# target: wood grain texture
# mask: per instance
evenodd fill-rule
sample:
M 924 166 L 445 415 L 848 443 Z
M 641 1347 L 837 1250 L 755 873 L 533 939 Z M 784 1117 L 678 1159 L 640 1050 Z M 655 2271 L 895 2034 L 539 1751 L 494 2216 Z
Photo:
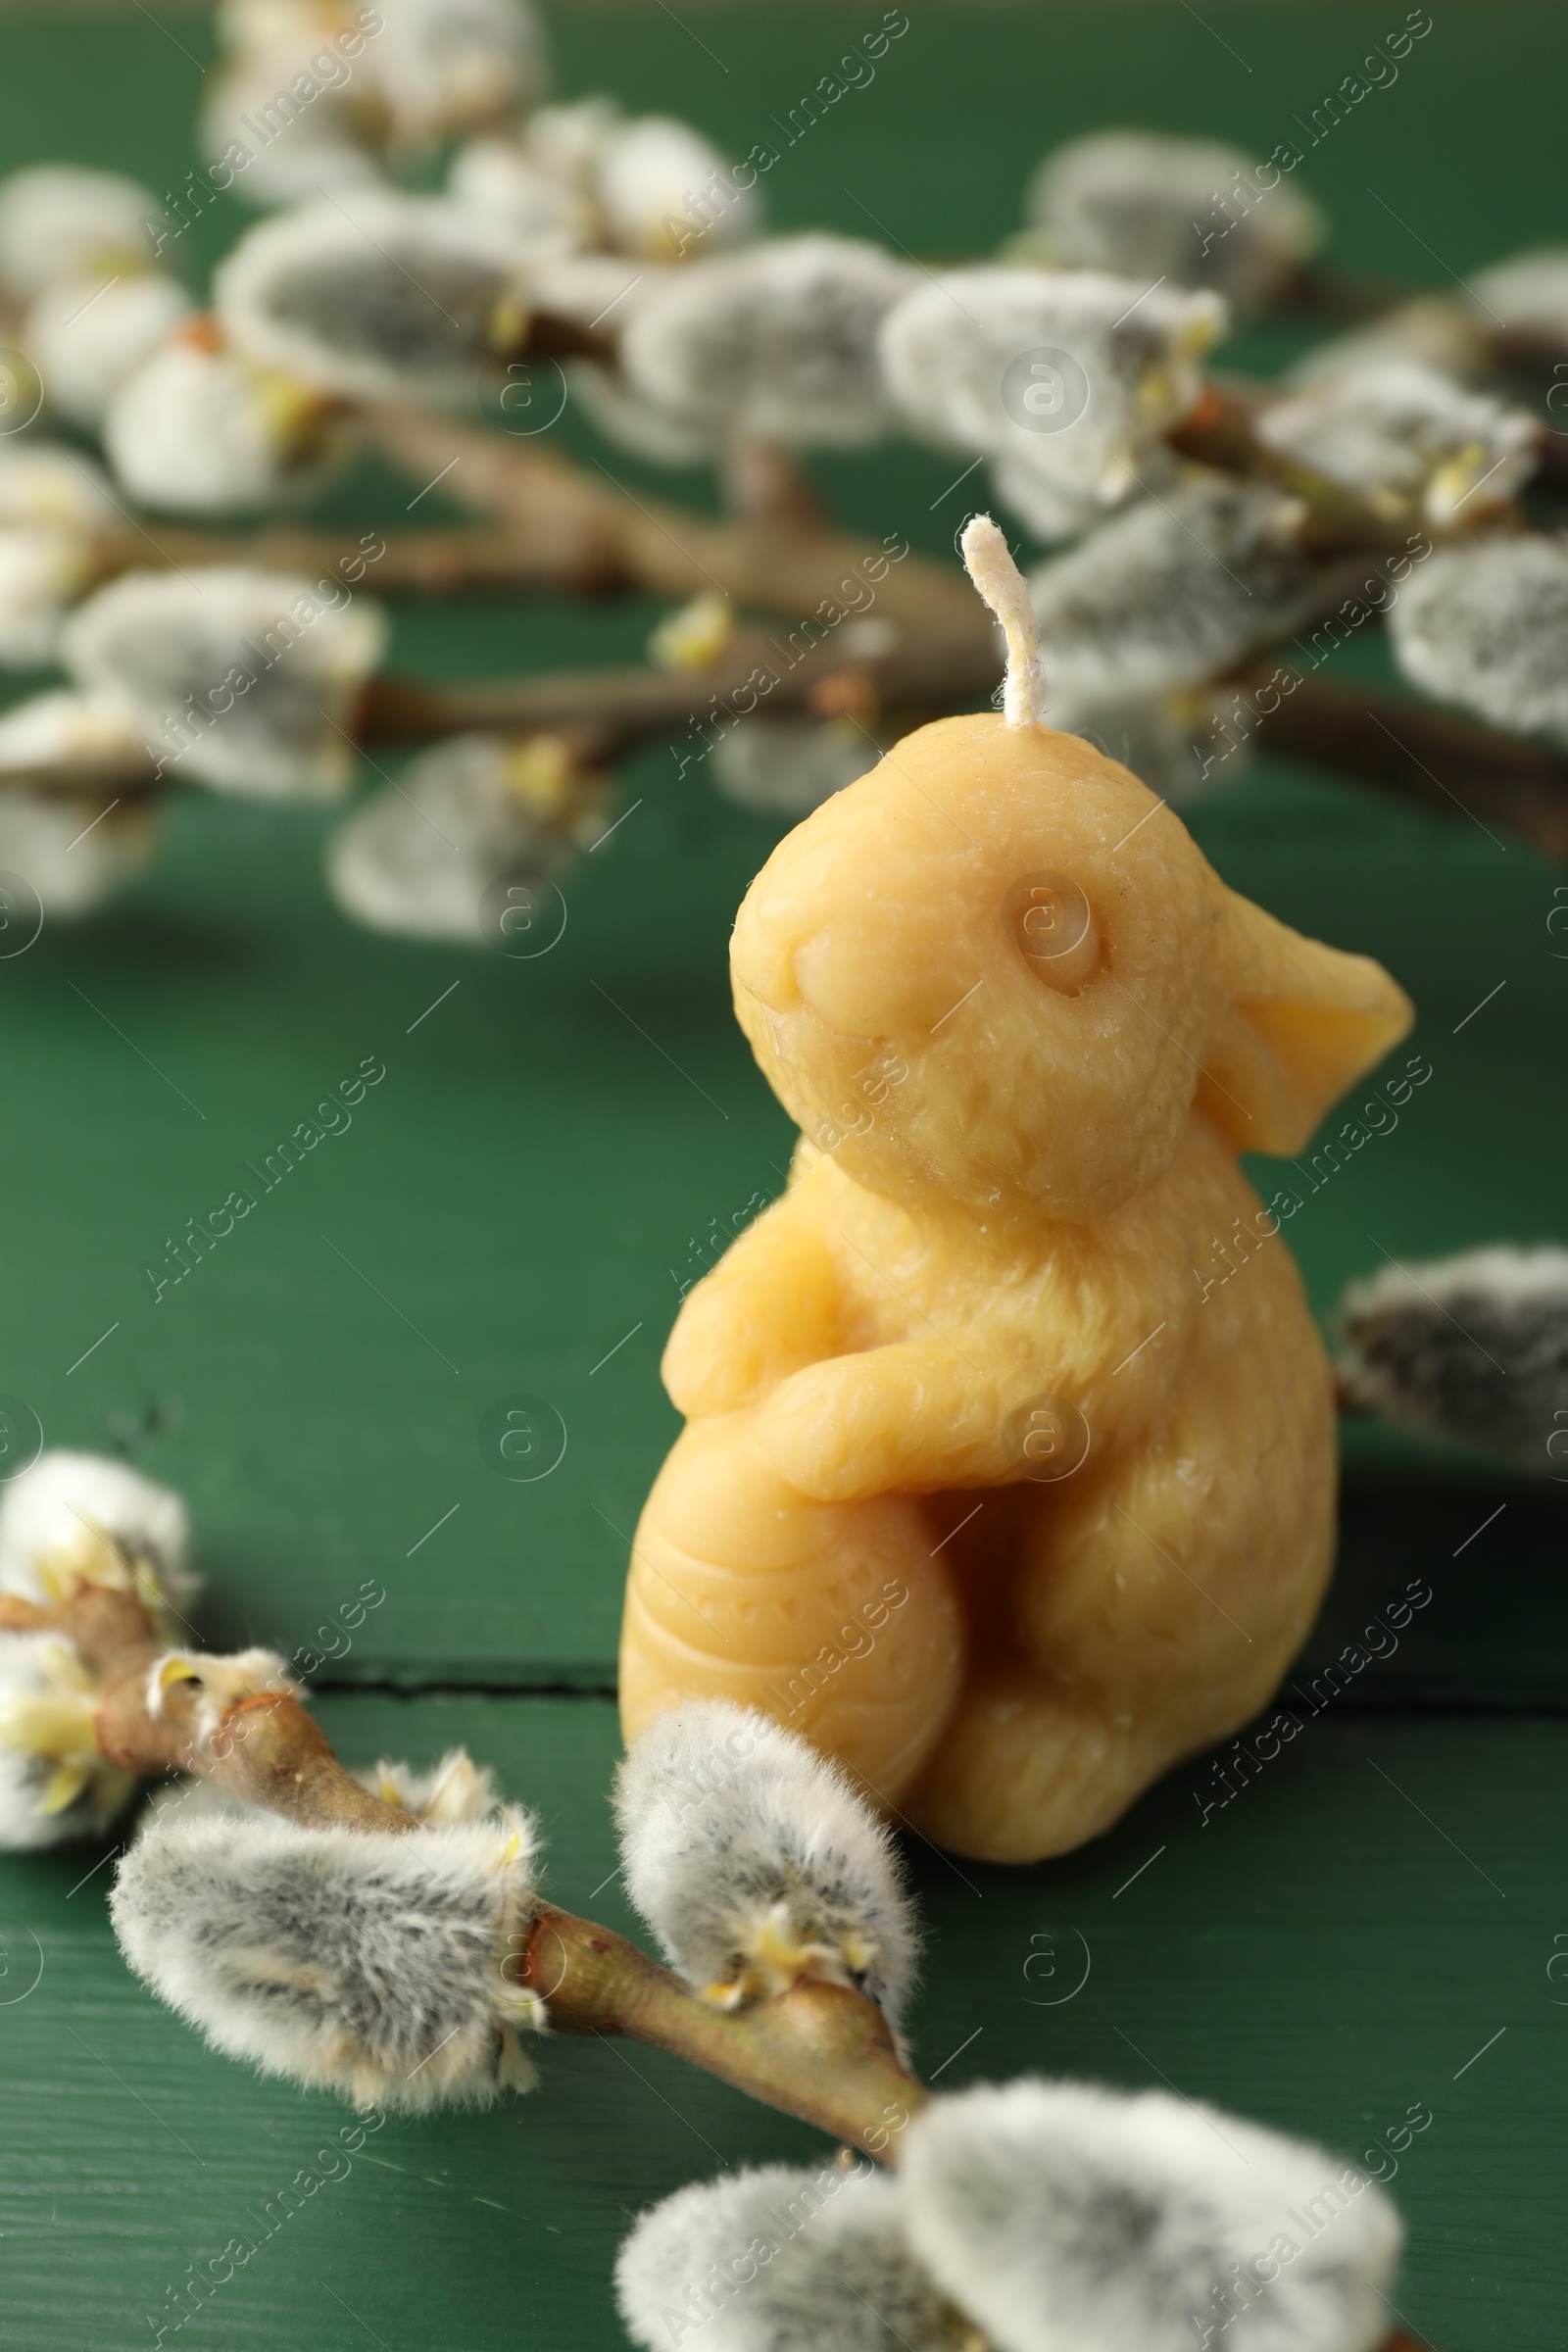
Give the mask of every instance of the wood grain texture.
M 349 931 L 323 899 L 318 818 L 194 802 L 175 810 L 166 865 L 105 922 L 0 964 L 0 1157 L 6 1275 L 0 1388 L 32 1401 L 53 1443 L 118 1446 L 190 1494 L 212 1578 L 211 1631 L 299 1645 L 368 1577 L 388 1593 L 327 1674 L 380 1685 L 609 1683 L 626 1533 L 674 1427 L 655 1367 L 694 1242 L 778 1182 L 790 1139 L 729 1020 L 722 972 L 732 910 L 773 838 L 653 757 L 626 773 L 627 824 L 569 883 L 566 936 L 533 965 L 405 947 Z M 1008 1875 L 913 1856 L 930 1940 L 918 2056 L 942 2085 L 1037 2067 L 1180 2087 L 1357 2153 L 1417 2100 L 1435 2113 L 1393 2182 L 1413 2233 L 1400 2310 L 1446 2352 L 1562 2352 L 1563 2036 L 1565 1724 L 1568 1674 L 1562 1494 L 1359 1430 L 1349 1436 L 1343 1568 L 1302 1676 L 1306 1689 L 1416 1577 L 1434 1591 L 1391 1656 L 1370 1663 L 1222 1810 L 1207 1760 L 1177 1774 L 1105 1842 L 1054 1867 Z M 1193 827 L 1227 880 L 1294 924 L 1379 956 L 1417 999 L 1434 1074 L 1399 1122 L 1310 1194 L 1290 1231 L 1318 1305 L 1379 1255 L 1560 1236 L 1567 1116 L 1556 1081 L 1568 969 L 1546 925 L 1563 878 L 1520 845 L 1373 802 L 1324 777 L 1272 766 L 1205 803 Z M 543 2092 L 487 2116 L 391 2125 L 282 2226 L 176 2343 L 195 2352 L 468 2352 L 618 2345 L 607 2277 L 629 2213 L 720 2164 L 814 2153 L 813 2136 L 657 2059 L 609 2047 L 547 2050 Z M 248 2232 L 347 2116 L 206 2053 L 120 1967 L 91 1852 L 0 1863 L 0 2335 L 29 2352 L 136 2352 L 186 2268 Z M 893 233 L 918 252 L 985 249 L 1013 226 L 1027 171 L 1055 139 L 1114 120 L 1237 137 L 1264 155 L 1398 18 L 1372 7 L 1118 6 L 1023 9 L 910 4 L 911 30 L 860 89 L 787 146 L 764 187 L 774 225 Z M 1559 112 L 1568 23 L 1557 9 L 1446 9 L 1400 72 L 1314 149 L 1301 174 L 1332 209 L 1346 266 L 1434 283 L 1561 230 Z M 177 188 L 210 34 L 203 14 L 10 10 L 0 27 L 0 169 L 73 154 Z M 562 94 L 613 83 L 633 108 L 684 113 L 740 154 L 799 102 L 881 7 L 704 6 L 693 38 L 658 7 L 555 10 Z M 622 1927 L 604 1792 L 616 1745 L 612 1708 L 589 1697 L 394 1698 L 368 1690 L 323 1706 L 346 1749 L 429 1758 L 462 1738 L 546 1814 L 558 1896 Z M 400 610 L 397 660 L 438 678 L 637 657 L 654 608 Z M 388 1076 L 215 1257 L 155 1310 L 140 1267 L 368 1054 Z M 820 466 L 846 523 L 946 554 L 971 495 L 944 457 L 898 449 Z M 483 1409 L 516 1389 L 552 1397 L 569 1426 L 565 1460 L 537 1486 L 502 1482 L 477 1450 Z M 320 514 L 405 522 L 410 489 L 368 471 Z M 224 199 L 178 241 L 195 276 L 249 218 Z M 1227 349 L 1242 369 L 1278 368 L 1306 330 L 1267 327 Z M 566 417 L 566 437 L 638 489 L 646 477 Z M 1376 648 L 1353 643 L 1330 673 L 1386 677 Z
M 323 899 L 319 817 L 191 800 L 172 810 L 164 864 L 110 917 L 0 963 L 1 1164 L 10 1239 L 0 1387 L 33 1405 L 52 1444 L 120 1445 L 189 1494 L 214 1578 L 213 1634 L 301 1645 L 369 1575 L 388 1596 L 331 1671 L 371 1681 L 605 1687 L 612 1671 L 627 1538 L 675 1425 L 656 1371 L 680 1286 L 705 1264 L 714 1233 L 779 1188 L 792 1136 L 729 1018 L 724 963 L 732 911 L 774 836 L 656 753 L 628 769 L 621 830 L 566 881 L 565 935 L 534 962 L 408 946 L 351 931 Z M 1277 767 L 1200 806 L 1192 825 L 1228 881 L 1299 927 L 1378 955 L 1418 1001 L 1434 1075 L 1399 1121 L 1305 1195 L 1288 1234 L 1324 1307 L 1347 1276 L 1396 1254 L 1557 1232 L 1568 1113 L 1551 1083 L 1568 975 L 1547 926 L 1557 875 L 1531 851 Z M 938 238 L 921 142 L 948 141 L 943 240 L 978 246 L 1007 223 L 1032 156 L 1112 99 L 1090 13 L 990 20 L 928 8 L 877 76 L 784 153 L 767 186 L 774 220 L 869 228 L 854 190 L 907 240 Z M 1341 1598 L 1363 1618 L 1511 1496 L 1507 1510 L 1368 1690 L 1531 1703 L 1568 1685 L 1568 1607 L 1548 1564 L 1563 1498 L 1357 1432 Z M 63 36 L 41 16 L 6 27 L 0 149 L 7 162 L 74 147 L 166 183 L 187 151 L 196 68 L 143 16 L 93 30 L 93 76 L 65 75 Z M 833 11 L 738 12 L 728 75 L 665 19 L 628 18 L 616 34 L 615 75 L 632 103 L 681 106 L 734 141 L 815 68 Z M 397 662 L 439 677 L 635 656 L 656 609 L 596 610 L 483 604 L 399 607 Z M 1401 87 L 1373 101 L 1421 222 L 1452 227 L 1452 175 L 1423 135 L 1444 91 L 1494 89 L 1498 111 L 1538 103 L 1498 77 L 1478 19 L 1414 52 Z M 388 1075 L 196 1272 L 155 1303 L 145 1271 L 189 1217 L 218 1204 L 368 1055 Z M 900 448 L 825 467 L 858 528 L 903 530 L 943 554 L 957 511 L 945 459 Z M 1204 122 L 1223 53 L 1159 10 L 1116 49 L 1115 109 Z M 1235 126 L 1266 143 L 1270 109 L 1339 54 L 1323 24 L 1250 15 L 1258 74 Z M 517 1392 L 544 1397 L 565 1423 L 566 1455 L 547 1479 L 514 1486 L 486 1466 L 478 1435 L 486 1409 Z M 1475 168 L 1490 222 L 1465 222 L 1461 259 L 1536 232 L 1535 151 L 1496 115 L 1506 174 Z M 1388 265 L 1386 221 L 1349 172 L 1359 121 L 1312 159 L 1314 184 L 1342 204 L 1346 258 Z M 557 24 L 564 87 L 586 86 L 604 63 L 607 17 Z M 324 511 L 403 519 L 409 491 L 369 471 Z M 179 261 L 219 252 L 247 217 L 225 199 L 186 232 Z M 983 139 L 948 92 L 980 74 L 1003 110 Z M 583 434 L 578 443 L 636 484 L 640 476 Z

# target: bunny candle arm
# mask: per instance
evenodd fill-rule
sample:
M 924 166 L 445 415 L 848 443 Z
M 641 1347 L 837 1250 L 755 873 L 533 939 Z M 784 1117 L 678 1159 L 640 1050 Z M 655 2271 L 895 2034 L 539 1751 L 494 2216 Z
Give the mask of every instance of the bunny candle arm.
M 736 1241 L 716 1267 L 691 1292 L 666 1347 L 661 1372 L 669 1395 L 686 1418 L 708 1417 L 735 1409 L 770 1392 L 791 1373 L 842 1353 L 844 1342 L 839 1322 L 839 1291 L 833 1258 L 808 1203 L 794 1191 L 775 1203 Z
M 1333 1379 L 1279 1225 L 1238 1169 L 1239 1153 L 1298 1152 L 1329 1105 L 1407 1030 L 1408 1000 L 1374 962 L 1304 940 L 1220 883 L 1174 813 L 1114 761 L 1039 722 L 1035 651 L 1000 535 L 977 519 L 964 551 L 1009 640 L 1004 710 L 921 727 L 782 841 L 745 898 L 730 947 L 737 1014 L 768 1082 L 804 1131 L 786 1195 L 685 1299 L 665 1359 L 671 1392 L 689 1419 L 643 1511 L 629 1581 L 620 1671 L 627 1736 L 684 1696 L 722 1695 L 763 1708 L 846 1762 L 872 1794 L 939 1841 L 983 1859 L 1034 1860 L 1100 1833 L 1171 1763 L 1236 1728 L 1271 1694 L 1313 1621 L 1332 1563 L 1336 1467 Z

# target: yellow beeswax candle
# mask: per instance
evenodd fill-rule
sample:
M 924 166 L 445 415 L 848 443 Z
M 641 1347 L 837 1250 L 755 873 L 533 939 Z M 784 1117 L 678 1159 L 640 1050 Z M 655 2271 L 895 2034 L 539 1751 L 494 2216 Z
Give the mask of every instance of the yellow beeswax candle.
M 1123 767 L 1043 723 L 1026 594 L 996 526 L 977 516 L 964 555 L 1010 640 L 1005 710 L 925 725 L 785 838 L 745 896 L 730 952 L 737 1016 L 771 1086 L 803 1130 L 788 1189 L 684 1300 L 662 1366 L 686 1424 L 644 1507 L 628 1582 L 619 1683 L 626 1738 L 684 1697 L 718 1694 L 764 1710 L 843 1760 L 877 1798 L 943 1845 L 978 1858 L 1024 1861 L 1063 1851 L 1106 1828 L 1167 1766 L 1242 1725 L 1273 1691 L 1315 1616 L 1332 1563 L 1337 1470 L 1333 1380 L 1278 1220 L 1239 1172 L 1240 1152 L 1297 1152 L 1326 1109 L 1409 1028 L 1410 1003 L 1378 964 L 1300 937 L 1222 885 L 1175 814 Z

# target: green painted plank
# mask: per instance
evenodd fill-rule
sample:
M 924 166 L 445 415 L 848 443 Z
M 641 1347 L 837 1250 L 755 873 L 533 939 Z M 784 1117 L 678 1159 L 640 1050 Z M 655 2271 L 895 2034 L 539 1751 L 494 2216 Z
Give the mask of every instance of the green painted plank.
M 1568 1726 L 1552 1720 L 1446 1724 L 1327 1711 L 1202 1824 L 1207 1763 L 1176 1775 L 1106 1840 L 1064 1862 L 1012 1873 L 911 1854 L 930 1943 L 914 2028 L 920 2068 L 951 2087 L 1032 2069 L 1180 2088 L 1362 2157 L 1417 2102 L 1433 2113 L 1392 2180 L 1411 2232 L 1398 2308 L 1445 2352 L 1553 2352 L 1568 2343 L 1556 2249 L 1564 2178 L 1560 2089 L 1568 2010 L 1547 1969 L 1568 1932 L 1557 1864 L 1568 1823 Z M 638 2205 L 729 2163 L 813 2155 L 814 2135 L 653 2054 L 564 2043 L 544 2050 L 542 2091 L 486 2115 L 388 2123 L 172 2340 L 197 2352 L 310 2345 L 314 2351 L 494 2352 L 522 2340 L 594 2352 L 619 2341 L 606 2285 L 617 2241 Z M 321 2095 L 297 2095 L 209 2052 L 127 1978 L 114 1954 L 91 1852 L 9 1860 L 0 1870 L 5 1974 L 0 1988 L 0 2299 L 13 2341 L 47 2352 L 131 2352 L 190 2264 L 263 2237 L 269 2204 L 303 2165 L 319 2178 L 342 2167 L 318 2157 L 348 2113 Z M 604 1794 L 617 1742 L 610 1707 L 594 1700 L 395 1700 L 369 1695 L 332 1700 L 322 1714 L 345 1754 L 403 1753 L 423 1762 L 462 1738 L 545 1816 L 556 1897 L 625 1929 Z
M 701 1238 L 777 1188 L 790 1139 L 727 1014 L 723 958 L 732 910 L 772 838 L 651 755 L 624 779 L 636 814 L 567 884 L 567 932 L 541 960 L 515 964 L 370 939 L 340 922 L 320 891 L 318 817 L 193 802 L 174 810 L 162 869 L 106 920 L 0 965 L 1 1173 L 10 1234 L 0 1385 L 36 1409 L 52 1443 L 121 1446 L 190 1494 L 214 1576 L 213 1633 L 303 1645 L 368 1577 L 388 1592 L 332 1673 L 401 1681 L 603 1686 L 612 1670 L 626 1535 L 676 1423 L 657 1384 L 657 1353 Z M 1303 928 L 1381 954 L 1419 1000 L 1434 1075 L 1389 1135 L 1307 1197 L 1289 1230 L 1320 1304 L 1378 1254 L 1557 1233 L 1565 1121 L 1553 1068 L 1568 972 L 1547 930 L 1556 873 L 1526 849 L 1382 806 L 1337 785 L 1272 768 L 1204 807 L 1194 827 L 1227 878 Z M 1112 113 L 1272 143 L 1305 90 L 1328 84 L 1383 21 L 1371 9 L 1204 12 L 1253 69 L 1246 75 L 1184 11 L 1119 8 L 1111 43 L 1103 11 L 917 8 L 879 72 L 782 156 L 767 190 L 777 223 L 866 227 L 859 200 L 917 245 L 981 243 L 1007 225 L 1027 165 L 1054 137 Z M 1456 268 L 1546 230 L 1559 200 L 1542 125 L 1568 21 L 1547 9 L 1448 12 L 1391 91 L 1376 94 L 1310 160 L 1352 263 L 1436 271 L 1365 193 L 1369 177 Z M 1445 1570 L 1444 1595 L 1365 1692 L 1532 1704 L 1568 1685 L 1568 1631 L 1555 1571 L 1561 1497 L 1356 1433 L 1340 1610 L 1362 1624 L 1413 1576 Z M 170 183 L 183 172 L 204 24 L 181 17 L 178 46 L 135 13 L 91 31 L 93 73 L 67 70 L 82 32 L 28 15 L 0 25 L 0 165 L 73 149 Z M 705 10 L 715 63 L 659 11 L 564 13 L 557 22 L 564 91 L 612 75 L 632 105 L 676 105 L 733 144 L 826 68 L 852 21 L 842 9 Z M 398 660 L 443 676 L 634 654 L 654 612 L 484 604 L 399 613 Z M 367 1055 L 388 1075 L 194 1274 L 155 1304 L 143 1270 L 189 1216 L 214 1206 Z M 947 547 L 946 462 L 896 450 L 823 468 L 854 520 Z M 479 1449 L 485 1412 L 517 1392 L 542 1396 L 565 1423 L 565 1458 L 535 1485 L 501 1480 Z M 397 519 L 405 493 L 368 473 L 326 510 Z M 245 216 L 220 204 L 181 240 L 194 261 L 219 253 Z M 1463 91 L 1469 142 L 1462 173 L 1435 129 Z M 1454 1546 L 1506 1498 L 1496 1528 L 1454 1563 Z M 988 107 L 954 107 L 954 90 L 985 87 Z
M 566 939 L 539 965 L 504 968 L 352 935 L 321 900 L 316 820 L 197 805 L 178 810 L 164 871 L 106 924 L 0 971 L 9 1254 L 1 1384 L 31 1398 L 56 1442 L 120 1445 L 190 1492 L 214 1575 L 213 1630 L 300 1642 L 369 1575 L 388 1591 L 334 1676 L 602 1682 L 612 1660 L 622 1539 L 673 1425 L 653 1370 L 688 1240 L 774 1186 L 788 1139 L 726 1018 L 721 964 L 732 907 L 768 844 L 764 829 L 671 792 L 658 758 L 627 778 L 645 807 L 572 887 Z M 1568 1663 L 1557 1494 L 1357 1432 L 1350 1446 L 1345 1569 L 1299 1682 L 1302 1735 L 1223 1811 L 1206 1763 L 1176 1776 L 1090 1854 L 1013 1876 L 915 1858 L 932 1945 L 919 2045 L 947 2082 L 1035 2065 L 1179 2085 L 1354 2151 L 1417 2100 L 1435 2112 L 1396 2181 L 1414 2237 L 1402 2310 L 1451 2350 L 1567 2342 L 1551 2265 L 1562 2188 L 1553 2066 L 1565 1734 L 1560 1723 L 1370 1715 L 1366 1703 L 1560 1701 Z M 811 2136 L 656 2058 L 566 2046 L 547 2054 L 545 2093 L 491 2117 L 390 2126 L 181 2334 L 193 2347 L 384 2344 L 392 2352 L 618 2341 L 605 2283 L 625 2210 L 725 2161 L 809 2151 Z M 118 1969 L 87 1852 L 0 1866 L 0 2296 L 16 2340 L 58 2352 L 138 2345 L 187 2266 L 243 2233 L 344 2118 L 205 2054 Z M 1551 1086 L 1564 982 L 1549 952 L 1554 874 L 1526 851 L 1369 806 L 1338 786 L 1278 772 L 1215 802 L 1196 827 L 1226 877 L 1298 924 L 1382 955 L 1421 1001 L 1434 1079 L 1400 1126 L 1309 1198 L 1291 1231 L 1320 1304 L 1370 1255 L 1554 1233 L 1563 1123 Z M 1112 117 L 1233 134 L 1264 148 L 1387 27 L 1376 10 L 1119 9 L 997 11 L 915 7 L 902 47 L 783 159 L 767 189 L 778 224 L 866 227 L 866 204 L 912 245 L 982 243 L 1010 225 L 1022 173 L 1052 138 Z M 1568 25 L 1556 10 L 1444 11 L 1431 40 L 1310 159 L 1347 261 L 1444 281 L 1403 221 L 1457 270 L 1565 228 L 1552 111 Z M 178 184 L 205 23 L 123 18 L 89 32 L 40 14 L 0 24 L 0 165 L 71 151 Z M 859 20 L 808 6 L 702 12 L 724 72 L 656 12 L 560 13 L 562 81 L 689 113 L 733 144 L 827 68 Z M 345 1748 L 433 1754 L 461 1736 L 550 1818 L 561 1897 L 584 1907 L 613 1864 L 602 1795 L 616 1743 L 611 1709 L 592 1702 L 363 1697 L 325 1702 Z M 155 1310 L 138 1287 L 143 1259 L 369 1054 L 388 1076 L 223 1250 Z M 400 621 L 399 659 L 448 676 L 634 652 L 652 615 L 466 608 Z M 823 466 L 848 516 L 945 549 L 947 469 L 913 452 Z M 487 1404 L 520 1388 L 549 1396 L 568 1423 L 566 1459 L 538 1486 L 511 1487 L 484 1468 L 476 1429 Z M 1313 1686 L 1415 1578 L 1434 1598 L 1318 1717 Z M 370 477 L 328 511 L 396 519 L 401 494 Z M 70 990 L 72 981 L 207 1115 L 195 1117 Z M 320 1242 L 323 1231 L 458 1369 L 455 1374 Z M 219 206 L 188 242 L 210 260 L 243 217 Z M 1271 332 L 1237 346 L 1237 361 L 1265 366 L 1299 338 Z M 1064 1984 L 1082 1936 L 1093 1966 L 1075 1998 L 1037 2009 Z M 693 1084 L 642 1044 L 594 985 L 631 1011 Z M 1503 996 L 1453 1035 L 1496 979 Z

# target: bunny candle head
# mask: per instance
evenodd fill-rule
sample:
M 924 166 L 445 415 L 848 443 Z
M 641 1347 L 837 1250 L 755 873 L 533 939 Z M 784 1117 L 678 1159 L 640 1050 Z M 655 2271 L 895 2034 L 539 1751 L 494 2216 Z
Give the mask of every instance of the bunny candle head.
M 1328 1104 L 1402 1032 L 1409 1008 L 1377 965 L 1302 940 L 1224 888 L 1175 814 L 1123 767 L 1040 722 L 1044 695 L 1026 591 L 994 522 L 978 515 L 964 533 L 965 560 L 1008 640 L 1004 715 L 958 716 L 918 729 L 858 785 L 835 796 L 782 843 L 742 903 L 731 951 L 737 1015 L 772 1087 L 812 1142 L 859 1183 L 910 1204 L 943 1198 L 984 1214 L 1094 1219 L 1144 1192 L 1170 1166 L 1197 1107 L 1242 1151 L 1297 1152 Z M 860 1075 L 882 1054 L 909 1070 L 873 1118 L 855 1113 Z
M 688 1422 L 644 1510 L 628 1592 L 620 1685 L 629 1734 L 684 1696 L 725 1696 L 765 1710 L 815 1741 L 937 1840 L 988 1859 L 1037 1859 L 1105 1829 L 1161 1770 L 1243 1723 L 1269 1696 L 1311 1624 L 1331 1565 L 1336 1473 L 1332 1378 L 1280 1228 L 1237 1168 L 1239 1152 L 1296 1153 L 1331 1104 L 1407 1031 L 1412 1007 L 1377 963 L 1304 939 L 1224 887 L 1172 811 L 1123 767 L 1041 721 L 1043 692 L 1025 591 L 996 526 L 979 516 L 964 534 L 965 560 L 1008 640 L 1004 710 L 923 726 L 787 835 L 746 894 L 730 950 L 737 1014 L 769 1083 L 804 1130 L 788 1191 L 686 1298 L 664 1359 L 665 1384 Z

